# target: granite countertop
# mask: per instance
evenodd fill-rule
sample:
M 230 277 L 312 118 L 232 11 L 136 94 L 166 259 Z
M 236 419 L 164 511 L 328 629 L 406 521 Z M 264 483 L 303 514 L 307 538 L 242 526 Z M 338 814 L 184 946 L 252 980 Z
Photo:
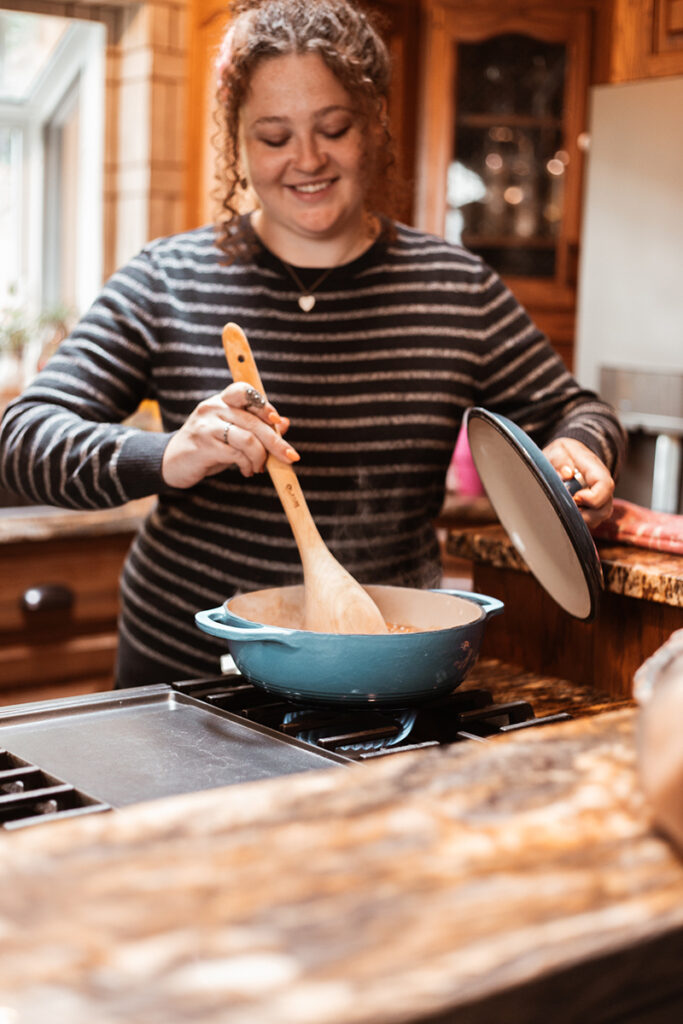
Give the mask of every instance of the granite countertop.
M 599 540 L 596 544 L 603 571 L 605 589 L 614 593 L 683 608 L 683 556 Z M 525 563 L 512 544 L 504 528 L 498 523 L 484 522 L 473 525 L 466 523 L 456 524 L 451 520 L 448 525 L 447 551 L 453 556 L 480 561 L 498 568 L 528 571 Z
M 135 532 L 145 517 L 155 506 L 156 498 L 142 498 L 111 509 L 85 511 L 33 505 L 7 507 L 0 509 L 0 544 L 5 544 L 117 533 Z
M 587 685 L 560 678 L 547 673 L 543 674 L 490 657 L 480 657 L 470 670 L 458 692 L 465 692 L 472 689 L 483 689 L 489 692 L 494 703 L 499 704 L 515 701 L 525 701 L 530 705 L 536 719 L 564 713 L 577 719 L 623 708 L 635 708 L 635 702 L 631 696 L 617 697 L 594 685 Z
M 184 1024 L 396 1024 L 409 1021 L 477 1024 L 675 1019 L 682 1004 L 679 952 L 683 935 L 683 864 L 669 844 L 653 832 L 637 783 L 633 708 L 506 736 L 401 755 L 357 765 L 176 798 L 6 835 L 0 842 L 3 884 L 0 890 L 0 1019 L 15 1024 Z M 626 1010 L 663 1001 L 674 1006 L 673 1016 L 630 1016 Z

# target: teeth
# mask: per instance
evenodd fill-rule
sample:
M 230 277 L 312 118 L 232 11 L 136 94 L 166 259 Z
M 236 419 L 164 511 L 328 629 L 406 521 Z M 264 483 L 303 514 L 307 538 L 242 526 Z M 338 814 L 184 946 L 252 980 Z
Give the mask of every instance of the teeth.
M 316 184 L 294 186 L 295 190 L 309 194 L 315 193 L 321 191 L 328 186 L 328 182 L 314 183 Z

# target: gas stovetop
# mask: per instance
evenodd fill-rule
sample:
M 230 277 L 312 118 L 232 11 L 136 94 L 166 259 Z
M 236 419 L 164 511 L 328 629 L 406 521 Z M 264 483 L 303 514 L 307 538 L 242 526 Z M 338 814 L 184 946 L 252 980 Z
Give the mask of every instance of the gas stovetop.
M 367 707 L 343 709 L 337 705 L 329 708 L 295 704 L 250 683 L 236 672 L 211 679 L 185 681 L 174 684 L 175 689 L 211 705 L 323 750 L 335 752 L 355 761 L 363 761 L 396 753 L 450 744 L 467 740 L 486 742 L 496 735 L 570 719 L 566 712 L 537 718 L 532 706 L 525 700 L 497 703 L 486 689 L 458 689 L 445 698 L 412 708 L 392 709 Z
M 497 735 L 571 718 L 565 713 L 537 718 L 529 702 L 521 700 L 497 704 L 485 689 L 459 689 L 445 699 L 415 707 L 396 709 L 310 707 L 283 700 L 250 683 L 236 671 L 212 679 L 188 680 L 169 686 L 149 686 L 0 708 L 0 828 L 10 829 L 107 810 L 163 797 L 362 761 L 465 741 L 488 742 Z

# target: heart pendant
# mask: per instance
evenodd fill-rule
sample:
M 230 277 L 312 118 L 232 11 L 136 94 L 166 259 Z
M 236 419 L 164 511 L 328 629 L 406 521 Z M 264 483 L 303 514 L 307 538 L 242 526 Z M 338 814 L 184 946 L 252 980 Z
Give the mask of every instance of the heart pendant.
M 298 297 L 298 304 L 302 311 L 306 312 L 310 312 L 314 308 L 315 304 L 315 297 L 310 294 L 305 294 Z

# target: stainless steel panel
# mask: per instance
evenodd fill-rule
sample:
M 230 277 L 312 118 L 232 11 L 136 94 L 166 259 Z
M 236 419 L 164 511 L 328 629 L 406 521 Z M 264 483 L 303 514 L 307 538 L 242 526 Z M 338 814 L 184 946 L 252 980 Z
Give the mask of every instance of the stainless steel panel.
M 0 746 L 108 804 L 119 807 L 165 796 L 198 791 L 346 763 L 347 759 L 333 753 L 315 750 L 299 742 L 178 693 L 166 686 L 152 686 L 15 706 L 0 710 Z
M 641 429 L 653 434 L 665 433 L 683 434 L 683 373 L 674 371 L 662 372 L 648 372 L 623 368 L 602 366 L 600 370 L 600 382 L 599 389 L 601 396 L 615 408 L 624 427 L 629 430 Z

